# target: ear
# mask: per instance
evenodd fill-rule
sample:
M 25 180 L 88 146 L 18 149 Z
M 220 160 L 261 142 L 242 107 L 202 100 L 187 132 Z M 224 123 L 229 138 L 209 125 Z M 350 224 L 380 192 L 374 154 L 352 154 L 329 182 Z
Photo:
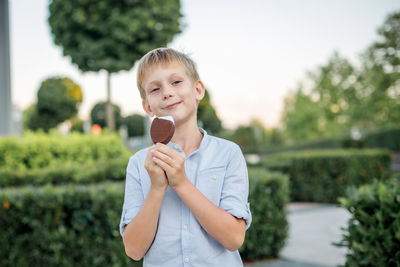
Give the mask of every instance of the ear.
M 143 108 L 147 114 L 151 117 L 155 116 L 154 115 L 150 106 L 146 100 L 142 100 L 142 104 Z
M 195 82 L 195 87 L 196 99 L 199 103 L 202 100 L 205 94 L 205 88 L 203 83 L 201 83 L 203 82 L 199 80 Z

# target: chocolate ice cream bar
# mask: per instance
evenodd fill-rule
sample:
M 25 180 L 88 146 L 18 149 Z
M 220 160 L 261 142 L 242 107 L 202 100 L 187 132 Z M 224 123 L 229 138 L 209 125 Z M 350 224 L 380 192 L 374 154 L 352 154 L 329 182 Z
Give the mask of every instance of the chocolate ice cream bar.
M 159 143 L 168 144 L 172 137 L 174 133 L 175 129 L 174 121 L 172 117 L 173 116 L 166 116 L 164 117 L 156 117 L 153 121 L 151 125 L 150 132 L 152 140 L 155 143 Z

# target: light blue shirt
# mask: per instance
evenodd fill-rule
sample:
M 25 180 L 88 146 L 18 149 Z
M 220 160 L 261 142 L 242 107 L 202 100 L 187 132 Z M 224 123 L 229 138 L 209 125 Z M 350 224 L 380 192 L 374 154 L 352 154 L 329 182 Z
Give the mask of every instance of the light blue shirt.
M 144 257 L 144 267 L 163 266 L 167 267 L 192 266 L 206 267 L 217 266 L 225 266 L 234 267 L 243 265 L 238 251 L 232 252 L 225 248 L 208 234 L 202 227 L 190 210 L 181 200 L 174 190 L 168 187 L 165 194 L 160 211 L 157 232 L 153 243 Z M 208 135 L 204 130 L 200 129 L 204 136 L 198 149 L 185 158 L 185 171 L 188 178 L 212 203 L 236 217 L 246 219 L 246 231 L 251 223 L 251 215 L 248 200 L 248 176 L 246 162 L 238 145 L 227 140 Z M 127 168 L 127 174 L 125 188 L 125 195 L 120 225 L 120 234 L 124 235 L 124 228 L 138 213 L 150 188 L 151 180 L 144 166 L 148 148 L 139 151 L 130 158 Z M 171 142 L 167 145 L 184 154 L 183 150 L 177 145 Z

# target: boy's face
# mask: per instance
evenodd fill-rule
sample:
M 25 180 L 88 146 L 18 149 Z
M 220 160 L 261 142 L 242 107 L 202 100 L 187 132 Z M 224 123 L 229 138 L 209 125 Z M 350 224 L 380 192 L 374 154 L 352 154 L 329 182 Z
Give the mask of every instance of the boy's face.
M 147 98 L 142 102 L 144 110 L 151 116 L 173 116 L 176 126 L 192 119 L 196 119 L 197 111 L 197 104 L 204 96 L 204 86 L 201 81 L 194 81 L 187 74 L 184 67 L 179 63 L 172 63 L 168 64 L 160 64 L 153 67 L 145 74 L 142 84 Z

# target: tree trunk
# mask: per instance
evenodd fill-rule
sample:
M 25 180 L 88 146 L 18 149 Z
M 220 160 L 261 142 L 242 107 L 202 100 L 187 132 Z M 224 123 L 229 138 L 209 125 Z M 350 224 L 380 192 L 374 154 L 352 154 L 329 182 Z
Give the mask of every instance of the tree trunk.
M 114 112 L 113 107 L 111 103 L 111 84 L 110 86 L 111 75 L 108 71 L 107 73 L 107 97 L 106 114 L 106 118 L 107 126 L 110 132 L 114 132 L 115 131 L 115 127 Z

